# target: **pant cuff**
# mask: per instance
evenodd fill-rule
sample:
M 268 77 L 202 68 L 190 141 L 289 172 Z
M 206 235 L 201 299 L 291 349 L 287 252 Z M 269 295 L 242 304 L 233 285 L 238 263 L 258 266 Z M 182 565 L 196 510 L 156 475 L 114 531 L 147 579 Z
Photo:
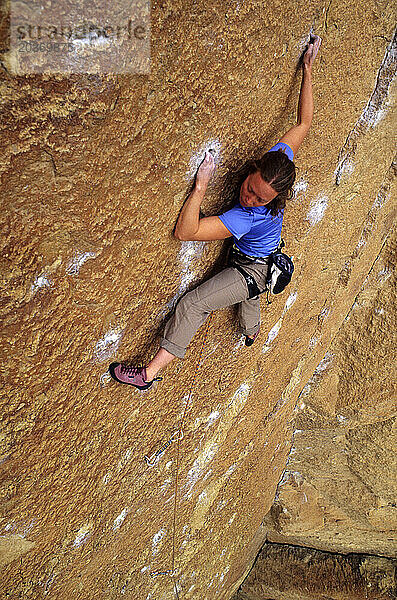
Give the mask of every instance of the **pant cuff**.
M 184 358 L 186 352 L 186 348 L 183 348 L 164 338 L 162 338 L 160 344 L 160 346 L 175 356 L 179 358 Z
M 258 324 L 253 327 L 247 329 L 241 327 L 241 332 L 245 335 L 252 336 L 256 334 L 259 330 L 260 328 L 260 324 Z

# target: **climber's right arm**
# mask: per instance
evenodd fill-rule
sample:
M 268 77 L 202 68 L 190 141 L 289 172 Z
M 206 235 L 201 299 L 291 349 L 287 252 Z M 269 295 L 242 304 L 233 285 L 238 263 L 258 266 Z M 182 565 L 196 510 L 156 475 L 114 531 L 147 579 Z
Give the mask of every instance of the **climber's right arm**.
M 221 240 L 232 236 L 231 232 L 227 229 L 218 216 L 212 216 L 199 219 L 196 232 L 184 233 L 176 230 L 175 233 L 175 237 L 180 240 L 187 241 L 206 241 Z
M 205 157 L 198 170 L 196 177 L 195 185 L 193 190 L 187 199 L 179 215 L 174 234 L 177 239 L 184 241 L 200 241 L 221 240 L 232 235 L 219 218 L 215 216 L 200 218 L 200 208 L 210 179 L 215 168 L 214 158 L 210 152 L 206 152 Z

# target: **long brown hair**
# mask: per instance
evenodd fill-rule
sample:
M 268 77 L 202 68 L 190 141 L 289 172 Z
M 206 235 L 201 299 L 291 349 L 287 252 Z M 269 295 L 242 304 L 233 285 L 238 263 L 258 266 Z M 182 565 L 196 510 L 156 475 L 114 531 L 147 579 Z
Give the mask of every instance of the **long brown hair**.
M 278 194 L 266 207 L 270 209 L 271 215 L 276 216 L 285 207 L 286 201 L 292 198 L 293 194 L 292 187 L 295 181 L 296 175 L 296 169 L 294 164 L 282 150 L 266 152 L 260 159 L 251 161 L 250 174 L 259 171 L 262 179 L 271 185 Z

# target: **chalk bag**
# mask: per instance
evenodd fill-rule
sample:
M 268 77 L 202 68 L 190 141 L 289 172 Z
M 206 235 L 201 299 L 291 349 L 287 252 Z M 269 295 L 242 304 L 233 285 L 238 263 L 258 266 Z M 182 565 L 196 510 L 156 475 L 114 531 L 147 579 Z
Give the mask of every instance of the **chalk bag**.
M 281 249 L 278 249 L 270 255 L 268 272 L 266 285 L 267 291 L 273 294 L 277 294 L 283 291 L 288 284 L 290 283 L 294 269 L 292 258 L 281 251 Z

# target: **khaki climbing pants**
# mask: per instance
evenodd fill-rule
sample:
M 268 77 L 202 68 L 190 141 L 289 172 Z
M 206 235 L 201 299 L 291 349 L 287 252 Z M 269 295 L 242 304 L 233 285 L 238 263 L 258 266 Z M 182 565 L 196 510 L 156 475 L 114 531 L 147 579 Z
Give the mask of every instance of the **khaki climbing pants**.
M 260 296 L 249 299 L 247 284 L 243 275 L 235 268 L 229 267 L 184 295 L 179 301 L 172 316 L 166 325 L 160 346 L 165 349 L 176 357 L 183 358 L 187 347 L 196 332 L 212 311 L 233 305 L 238 303 L 238 317 L 242 334 L 253 336 L 259 329 L 260 323 Z M 264 263 L 255 263 L 247 265 L 236 259 L 236 263 L 241 265 L 246 272 L 253 276 L 260 290 L 264 290 L 268 266 L 266 258 Z

